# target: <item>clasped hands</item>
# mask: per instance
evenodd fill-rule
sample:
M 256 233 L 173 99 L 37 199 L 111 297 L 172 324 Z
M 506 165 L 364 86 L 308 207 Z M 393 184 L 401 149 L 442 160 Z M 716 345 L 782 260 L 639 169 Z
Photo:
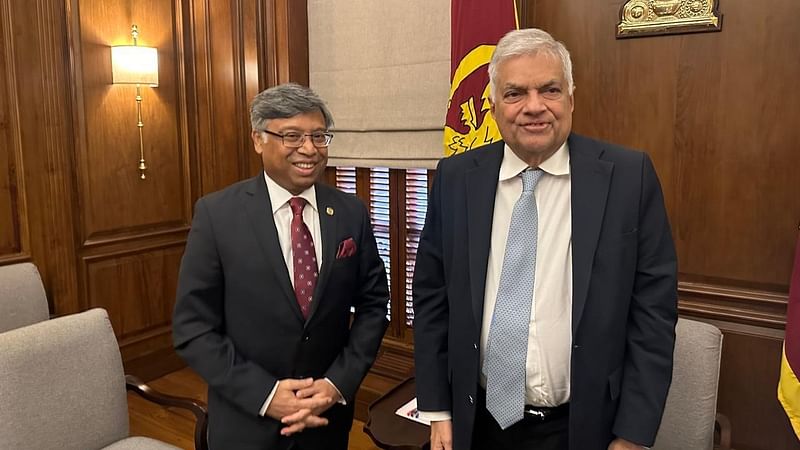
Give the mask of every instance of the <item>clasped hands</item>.
M 320 427 L 328 424 L 328 419 L 321 417 L 323 413 L 339 400 L 340 396 L 331 383 L 324 379 L 304 378 L 306 379 L 286 379 L 280 380 L 274 395 L 266 411 L 266 415 L 280 421 L 284 426 L 279 433 L 285 437 L 302 431 L 306 428 Z

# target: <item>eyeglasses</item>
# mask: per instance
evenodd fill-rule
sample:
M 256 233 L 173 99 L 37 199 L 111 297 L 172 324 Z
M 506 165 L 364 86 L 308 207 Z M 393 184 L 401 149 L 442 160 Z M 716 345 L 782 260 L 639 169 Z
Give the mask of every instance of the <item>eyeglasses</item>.
M 298 148 L 304 145 L 307 136 L 310 136 L 312 144 L 316 147 L 321 148 L 327 147 L 333 139 L 333 133 L 329 132 L 316 132 L 304 134 L 297 132 L 290 132 L 283 134 L 281 134 L 264 129 L 260 130 L 260 131 L 273 136 L 281 138 L 284 146 L 291 148 Z

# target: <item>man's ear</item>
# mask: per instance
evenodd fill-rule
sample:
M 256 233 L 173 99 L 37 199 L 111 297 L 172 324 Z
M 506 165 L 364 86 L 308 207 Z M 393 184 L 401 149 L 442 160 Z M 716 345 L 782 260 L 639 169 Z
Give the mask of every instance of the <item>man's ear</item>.
M 261 154 L 262 150 L 260 144 L 264 144 L 263 134 L 265 133 L 262 133 L 256 130 L 251 130 L 251 139 L 253 143 L 256 153 Z
M 576 89 L 576 86 L 573 85 L 572 91 L 570 94 L 570 104 L 571 112 L 574 112 L 574 93 Z

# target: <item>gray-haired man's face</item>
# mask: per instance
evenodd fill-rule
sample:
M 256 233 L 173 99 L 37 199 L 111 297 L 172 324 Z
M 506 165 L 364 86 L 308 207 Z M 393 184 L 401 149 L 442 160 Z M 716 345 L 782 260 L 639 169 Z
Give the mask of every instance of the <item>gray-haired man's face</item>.
M 328 147 L 315 147 L 310 138 L 306 138 L 301 147 L 293 148 L 285 146 L 280 137 L 254 130 L 251 135 L 256 151 L 261 157 L 265 172 L 279 185 L 294 195 L 299 194 L 313 185 L 323 174 L 327 163 L 328 155 Z M 323 114 L 319 111 L 313 111 L 282 119 L 270 119 L 266 128 L 270 132 L 282 135 L 290 132 L 304 134 L 309 134 L 327 131 Z
M 534 168 L 555 153 L 566 140 L 571 130 L 572 123 L 573 97 L 569 92 L 560 58 L 543 53 L 517 56 L 502 61 L 497 68 L 496 92 L 492 104 L 492 112 L 504 140 L 519 158 Z

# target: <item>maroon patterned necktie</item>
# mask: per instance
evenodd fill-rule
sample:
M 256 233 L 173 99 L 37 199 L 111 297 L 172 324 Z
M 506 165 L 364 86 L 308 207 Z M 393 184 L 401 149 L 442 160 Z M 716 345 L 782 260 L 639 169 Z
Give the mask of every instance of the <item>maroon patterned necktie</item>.
M 311 308 L 312 299 L 318 275 L 317 262 L 313 240 L 310 232 L 303 220 L 303 210 L 306 203 L 306 199 L 299 197 L 292 197 L 289 201 L 293 216 L 291 223 L 291 242 L 293 254 L 294 289 L 297 301 L 302 311 L 303 317 L 307 319 Z

